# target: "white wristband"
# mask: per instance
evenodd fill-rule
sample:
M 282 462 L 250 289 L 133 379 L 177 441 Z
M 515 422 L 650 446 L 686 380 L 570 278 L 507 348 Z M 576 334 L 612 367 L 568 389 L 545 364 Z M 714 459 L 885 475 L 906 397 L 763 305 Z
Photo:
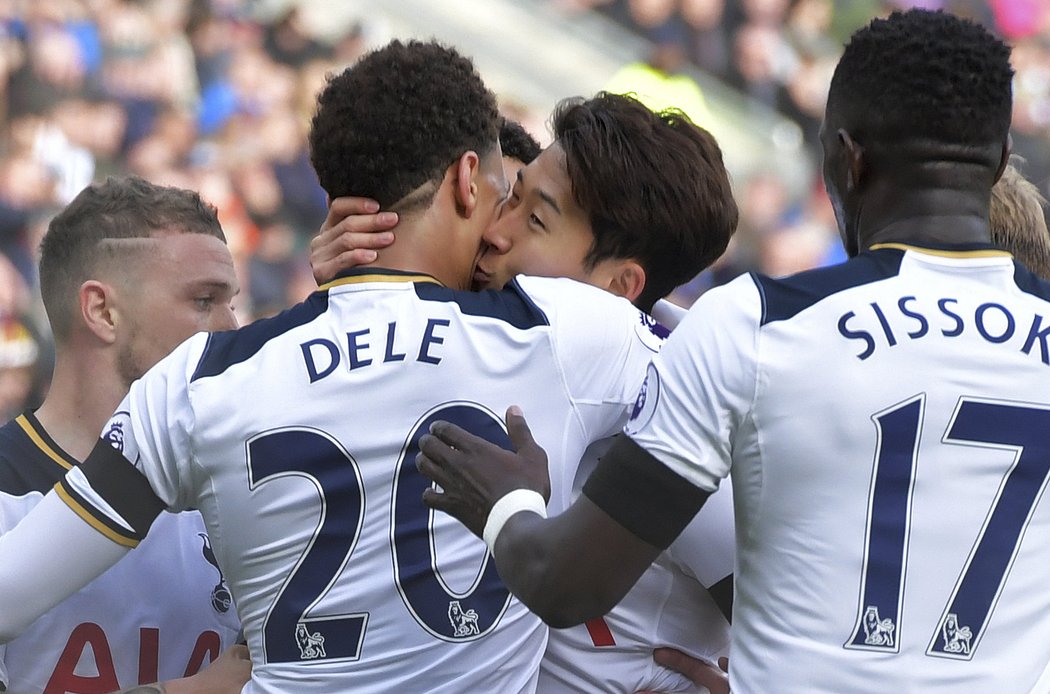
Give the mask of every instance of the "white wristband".
M 494 504 L 488 516 L 483 533 L 483 538 L 490 551 L 494 554 L 494 548 L 497 537 L 510 517 L 522 511 L 530 511 L 539 515 L 543 518 L 547 518 L 546 503 L 541 494 L 532 490 L 520 488 L 507 493 Z

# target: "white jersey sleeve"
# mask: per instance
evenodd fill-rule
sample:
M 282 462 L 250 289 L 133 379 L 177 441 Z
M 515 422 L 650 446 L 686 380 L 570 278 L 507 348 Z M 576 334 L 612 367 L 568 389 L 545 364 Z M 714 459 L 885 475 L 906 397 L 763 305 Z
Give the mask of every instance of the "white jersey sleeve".
M 127 553 L 128 548 L 111 541 L 84 522 L 83 517 L 61 499 L 53 490 L 13 529 L 0 536 L 0 586 L 5 587 L 0 593 L 0 643 L 6 643 L 15 637 L 33 621 L 95 578 Z M 33 551 L 46 541 L 49 552 Z
M 688 313 L 688 309 L 673 303 L 665 299 L 660 299 L 655 303 L 651 314 L 656 321 L 670 330 L 674 330 L 678 326 Z
M 696 303 L 654 360 L 625 431 L 636 442 L 674 471 L 706 491 L 714 491 L 721 480 L 729 474 L 734 437 L 746 421 L 756 390 L 757 375 L 755 371 L 761 304 L 757 289 L 748 275 L 706 293 Z
M 727 477 L 722 481 L 718 490 L 708 498 L 704 505 L 690 523 L 665 552 L 666 559 L 686 574 L 696 579 L 700 584 L 709 589 L 733 573 L 735 560 L 735 537 L 731 478 Z
M 193 456 L 191 441 L 195 423 L 189 396 L 189 385 L 191 377 L 210 336 L 202 332 L 185 342 L 132 385 L 131 389 L 104 429 L 102 438 L 108 441 L 146 477 L 154 493 L 170 511 L 181 511 L 198 507 L 196 501 L 192 498 Z
M 526 292 L 551 319 L 554 344 L 567 389 L 577 406 L 577 413 L 588 439 L 593 441 L 615 432 L 626 418 L 628 404 L 632 403 L 644 377 L 646 366 L 659 350 L 667 334 L 664 328 L 624 299 L 585 284 L 566 279 L 519 277 L 518 282 Z M 623 418 L 610 421 L 610 402 L 624 404 Z M 595 354 L 603 354 L 603 359 L 596 359 Z

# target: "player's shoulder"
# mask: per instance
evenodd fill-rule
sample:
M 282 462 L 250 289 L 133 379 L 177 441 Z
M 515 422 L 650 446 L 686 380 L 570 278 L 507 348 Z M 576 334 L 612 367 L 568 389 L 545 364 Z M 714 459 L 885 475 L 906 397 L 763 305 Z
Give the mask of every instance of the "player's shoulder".
M 862 254 L 844 263 L 810 270 L 780 278 L 775 278 L 755 273 L 746 276 L 757 291 L 761 304 L 761 325 L 793 318 L 804 311 L 837 294 L 895 276 L 899 273 L 904 254 L 903 250 L 888 248 Z
M 75 462 L 53 441 L 31 414 L 23 414 L 0 427 L 0 492 L 18 496 L 34 492 L 44 493 L 52 487 Z
M 627 300 L 591 285 L 568 278 L 556 278 L 519 275 L 509 284 L 525 294 L 536 304 L 548 312 L 578 310 L 586 311 L 603 310 L 625 310 L 630 304 Z
M 1050 302 L 1050 282 L 1044 279 L 1016 260 L 1014 262 L 1014 282 L 1020 291 L 1024 293 L 1046 302 Z
M 518 276 L 513 282 L 527 295 L 534 304 L 554 319 L 552 323 L 556 329 L 559 342 L 568 340 L 586 350 L 638 342 L 650 352 L 657 352 L 669 334 L 669 330 L 625 298 L 585 283 L 570 279 Z
M 509 284 L 528 297 L 529 301 L 550 318 L 559 330 L 570 330 L 574 332 L 594 330 L 596 326 L 639 325 L 655 321 L 625 298 L 588 284 L 567 278 L 538 277 L 519 275 Z
M 454 304 L 462 315 L 488 319 L 522 330 L 527 330 L 549 326 L 550 322 L 547 312 L 515 279 L 500 290 L 491 289 L 478 292 L 451 289 L 435 283 L 415 283 L 415 294 L 422 302 L 441 302 Z
M 290 331 L 313 321 L 328 310 L 328 294 L 322 290 L 314 293 L 304 301 L 272 317 L 255 321 L 236 330 L 208 333 L 204 338 L 200 334 L 190 340 L 203 340 L 203 345 L 198 347 L 200 355 L 192 365 L 191 381 L 219 375 L 232 366 L 247 361 L 256 355 L 271 341 Z M 184 357 L 192 359 L 193 346 L 183 342 L 182 346 L 190 352 Z

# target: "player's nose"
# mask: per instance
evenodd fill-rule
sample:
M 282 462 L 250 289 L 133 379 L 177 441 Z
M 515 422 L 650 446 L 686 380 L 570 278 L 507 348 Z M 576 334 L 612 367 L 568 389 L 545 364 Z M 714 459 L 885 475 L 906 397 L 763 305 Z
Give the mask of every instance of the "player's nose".
M 502 254 L 507 253 L 513 245 L 512 235 L 509 233 L 509 226 L 506 222 L 509 215 L 506 211 L 502 215 L 489 224 L 482 238 L 486 247 L 485 252 L 490 253 Z

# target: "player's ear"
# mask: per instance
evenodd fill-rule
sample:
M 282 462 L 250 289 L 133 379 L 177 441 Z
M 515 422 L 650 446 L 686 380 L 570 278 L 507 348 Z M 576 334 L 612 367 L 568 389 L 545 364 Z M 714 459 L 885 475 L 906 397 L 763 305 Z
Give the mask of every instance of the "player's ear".
M 1012 135 L 1008 133 L 1006 141 L 1003 144 L 1001 152 L 1001 159 L 997 170 L 994 177 L 993 182 L 998 182 L 1002 176 L 1009 162 L 1012 149 Z
M 628 299 L 633 303 L 640 295 L 644 288 L 646 280 L 645 271 L 639 263 L 632 259 L 618 261 L 612 268 L 607 278 L 606 289 L 610 292 Z
M 112 286 L 96 280 L 87 280 L 81 286 L 78 293 L 80 317 L 89 330 L 100 340 L 108 344 L 115 342 L 117 325 L 120 319 L 114 303 L 114 290 Z
M 473 151 L 467 151 L 453 164 L 454 172 L 454 189 L 457 212 L 465 218 L 469 218 L 477 206 L 478 190 L 477 180 L 480 174 L 480 159 L 477 153 Z
M 858 189 L 865 173 L 866 166 L 864 149 L 845 129 L 839 129 L 837 133 L 846 155 L 847 168 L 846 193 L 852 193 Z

